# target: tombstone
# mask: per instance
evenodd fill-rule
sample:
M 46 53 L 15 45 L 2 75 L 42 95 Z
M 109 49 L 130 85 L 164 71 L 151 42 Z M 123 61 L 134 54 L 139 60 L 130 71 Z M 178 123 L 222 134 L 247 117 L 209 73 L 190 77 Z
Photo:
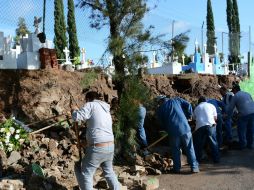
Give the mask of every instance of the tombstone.
M 207 46 L 208 45 L 204 44 L 204 50 L 202 56 L 202 58 L 204 66 L 204 74 L 214 74 L 214 68 L 213 63 L 209 61 L 209 54 L 207 52 Z
M 8 37 L 4 37 L 4 33 L 2 32 L 0 32 L 0 69 L 17 69 L 16 51 L 15 49 L 11 49 L 12 41 L 12 37 L 9 35 Z
M 21 46 L 22 50 L 21 54 L 18 55 L 17 63 L 17 67 L 18 69 L 37 70 L 41 68 L 41 63 L 39 57 L 39 49 L 41 46 L 41 42 L 40 44 L 39 40 L 35 34 L 29 34 L 21 39 Z
M 41 47 L 42 49 L 42 45 L 40 41 L 39 40 L 39 39 L 36 34 L 29 34 L 28 37 L 28 52 L 38 52 Z

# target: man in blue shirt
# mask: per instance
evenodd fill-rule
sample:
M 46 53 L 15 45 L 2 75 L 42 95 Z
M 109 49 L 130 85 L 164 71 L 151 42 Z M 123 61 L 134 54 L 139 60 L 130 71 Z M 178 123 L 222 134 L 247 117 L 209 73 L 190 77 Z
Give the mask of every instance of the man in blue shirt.
M 178 97 L 176 98 L 168 99 L 164 96 L 159 96 L 158 99 L 159 106 L 157 110 L 157 116 L 163 130 L 167 132 L 169 136 L 172 154 L 174 164 L 173 167 L 173 172 L 178 173 L 180 172 L 181 164 L 181 158 L 180 160 L 181 152 L 181 146 L 185 149 L 189 164 L 190 164 L 192 173 L 198 173 L 199 171 L 198 162 L 197 162 L 193 145 L 191 130 L 187 119 L 191 119 L 192 113 L 192 109 L 191 104 L 183 99 Z
M 238 111 L 239 115 L 238 124 L 238 129 L 237 127 L 238 133 L 239 143 L 240 149 L 244 149 L 246 147 L 250 149 L 254 148 L 253 147 L 253 141 L 254 121 L 254 102 L 250 94 L 241 90 L 239 85 L 235 84 L 232 89 L 232 91 L 234 94 L 230 103 L 227 110 L 229 117 L 232 116 L 234 108 L 236 107 Z
M 222 128 L 223 120 L 222 113 L 226 112 L 225 111 L 225 106 L 223 102 L 215 99 L 208 99 L 208 101 L 207 102 L 215 106 L 217 113 L 216 130 L 216 132 L 217 136 L 216 134 L 218 145 L 218 147 L 221 148 L 222 146 L 223 141 L 222 132 Z

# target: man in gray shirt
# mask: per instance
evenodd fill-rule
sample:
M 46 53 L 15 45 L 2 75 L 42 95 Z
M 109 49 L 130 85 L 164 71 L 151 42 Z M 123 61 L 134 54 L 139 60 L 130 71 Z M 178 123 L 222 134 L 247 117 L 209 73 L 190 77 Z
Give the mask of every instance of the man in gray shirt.
M 232 89 L 232 91 L 234 94 L 230 103 L 227 110 L 229 116 L 232 116 L 234 108 L 236 107 L 238 111 L 239 115 L 238 124 L 238 133 L 239 143 L 240 149 L 244 149 L 246 146 L 251 149 L 252 148 L 253 140 L 254 120 L 254 103 L 252 98 L 250 94 L 241 90 L 239 85 L 235 84 Z
M 104 175 L 111 190 L 119 190 L 120 188 L 119 183 L 113 170 L 113 165 L 112 165 L 114 154 L 114 138 L 112 130 L 112 119 L 110 113 L 110 106 L 105 102 L 98 100 L 98 93 L 91 91 L 86 94 L 86 103 L 81 109 L 75 108 L 72 114 L 73 121 L 87 121 L 87 129 L 86 134 L 87 146 L 85 156 L 82 161 L 81 165 L 82 181 L 79 181 L 79 183 L 81 190 L 93 190 L 93 176 L 97 168 L 100 166 L 102 167 Z

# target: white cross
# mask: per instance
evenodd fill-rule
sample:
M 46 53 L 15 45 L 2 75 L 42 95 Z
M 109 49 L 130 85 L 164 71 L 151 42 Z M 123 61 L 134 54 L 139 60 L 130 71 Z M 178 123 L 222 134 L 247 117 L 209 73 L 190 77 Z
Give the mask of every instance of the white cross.
M 66 46 L 65 49 L 62 51 L 65 53 L 66 63 L 69 63 L 69 52 L 70 52 Z
M 81 63 L 84 64 L 85 64 L 85 55 L 86 51 L 85 48 L 81 48 L 82 59 Z

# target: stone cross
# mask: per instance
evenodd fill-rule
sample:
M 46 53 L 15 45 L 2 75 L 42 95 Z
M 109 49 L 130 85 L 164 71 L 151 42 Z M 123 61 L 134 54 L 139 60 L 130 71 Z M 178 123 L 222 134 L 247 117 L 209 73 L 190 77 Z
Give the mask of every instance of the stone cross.
M 85 64 L 85 56 L 86 52 L 85 48 L 81 48 L 82 59 L 81 62 L 83 64 Z
M 204 53 L 206 53 L 207 49 L 207 44 L 204 44 Z
M 66 63 L 67 65 L 70 61 L 69 60 L 69 52 L 70 52 L 66 46 L 65 49 L 62 51 L 65 53 Z
M 195 43 L 195 52 L 198 52 L 198 42 L 196 38 Z
M 182 58 L 182 62 L 184 66 L 185 64 L 185 55 L 183 53 Z

